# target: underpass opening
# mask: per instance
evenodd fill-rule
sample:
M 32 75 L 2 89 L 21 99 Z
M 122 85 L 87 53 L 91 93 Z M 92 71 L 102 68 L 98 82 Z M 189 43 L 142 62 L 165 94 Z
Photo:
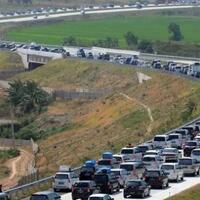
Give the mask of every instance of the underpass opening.
M 28 66 L 28 70 L 33 70 L 45 64 L 39 63 L 29 62 Z

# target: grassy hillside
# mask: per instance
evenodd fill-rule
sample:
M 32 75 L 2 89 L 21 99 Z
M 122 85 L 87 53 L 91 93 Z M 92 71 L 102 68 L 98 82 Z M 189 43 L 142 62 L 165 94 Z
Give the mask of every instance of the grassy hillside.
M 117 15 L 119 16 L 110 17 L 103 19 L 99 19 L 95 20 L 89 19 L 73 21 L 65 21 L 60 23 L 48 25 L 41 25 L 16 29 L 8 32 L 7 36 L 9 40 L 18 41 L 32 41 L 40 43 L 53 44 L 62 44 L 65 37 L 73 36 L 84 45 L 92 45 L 93 42 L 108 37 L 117 38 L 119 41 L 119 47 L 123 48 L 128 46 L 125 44 L 124 34 L 129 31 L 132 31 L 140 40 L 145 39 L 153 41 L 160 41 L 165 42 L 169 40 L 168 26 L 172 21 L 180 25 L 181 31 L 184 37 L 184 42 L 189 43 L 200 43 L 199 33 L 200 35 L 199 17 L 189 16 L 155 16 L 151 15 L 147 17 L 148 16 L 121 16 Z
M 0 54 L 0 70 L 9 69 L 22 68 L 23 66 L 20 56 L 15 53 L 5 52 L 7 51 L 1 51 Z
M 142 84 L 138 83 L 136 72 L 141 71 L 132 68 L 105 63 L 90 61 L 68 59 L 66 60 L 56 60 L 46 65 L 31 72 L 27 72 L 16 77 L 22 79 L 32 79 L 44 86 L 56 89 L 78 89 L 82 88 L 89 89 L 109 89 L 110 93 L 103 97 L 94 101 L 88 100 L 77 100 L 65 101 L 58 99 L 50 106 L 47 111 L 40 115 L 27 126 L 27 130 L 45 137 L 39 141 L 40 147 L 40 151 L 37 157 L 37 165 L 41 173 L 47 173 L 55 171 L 59 165 L 64 164 L 75 166 L 90 158 L 98 158 L 104 150 L 111 150 L 116 153 L 125 145 L 130 142 L 136 143 L 141 142 L 151 137 L 157 133 L 161 133 L 170 128 L 177 126 L 200 113 L 200 87 L 199 83 L 194 82 L 173 76 L 155 72 L 143 71 L 142 72 L 152 77 L 152 79 Z M 150 119 L 146 107 L 150 107 L 153 119 Z
M 169 200 L 189 200 L 187 199 L 194 200 L 199 200 L 200 196 L 200 184 L 196 186 L 189 189 L 185 191 L 180 194 L 176 195 L 173 197 L 166 199 Z

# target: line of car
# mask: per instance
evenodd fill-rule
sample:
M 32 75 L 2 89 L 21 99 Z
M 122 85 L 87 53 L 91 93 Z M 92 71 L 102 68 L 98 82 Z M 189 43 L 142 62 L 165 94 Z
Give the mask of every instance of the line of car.
M 87 160 L 81 167 L 79 174 L 76 174 L 67 167 L 62 165 L 59 170 L 55 175 L 53 186 L 53 191 L 51 193 L 63 191 L 64 190 L 71 191 L 71 196 L 72 200 L 78 199 L 101 200 L 109 200 L 114 199 L 108 195 L 119 192 L 120 188 L 123 188 L 123 198 L 135 197 L 144 198 L 150 196 L 152 189 L 163 189 L 169 187 L 171 181 L 178 183 L 184 181 L 184 176 L 198 176 L 200 172 L 200 121 L 193 122 L 193 124 L 181 127 L 168 134 L 160 135 L 156 135 L 152 140 L 137 146 L 130 144 L 120 150 L 120 154 L 114 154 L 111 152 L 104 152 L 99 160 Z M 40 199 L 41 192 L 32 195 L 31 200 L 36 200 Z M 52 200 L 51 198 L 47 198 L 48 200 Z
M 17 51 L 18 48 L 33 50 L 35 51 L 48 52 L 54 53 L 61 54 L 65 57 L 72 56 L 70 57 L 75 57 L 87 59 L 102 60 L 106 61 L 123 65 L 131 65 L 144 68 L 151 68 L 155 69 L 168 71 L 182 74 L 187 75 L 193 77 L 200 78 L 200 63 L 195 61 L 191 64 L 183 64 L 172 61 L 169 61 L 163 62 L 159 60 L 155 60 L 149 61 L 150 60 L 141 59 L 140 56 L 136 55 L 124 55 L 113 53 L 104 53 L 95 51 L 94 53 L 92 49 L 74 48 L 75 54 L 74 52 L 70 52 L 70 49 L 63 47 L 56 47 L 41 45 L 34 43 L 27 44 L 23 43 L 6 42 L 2 41 L 1 43 L 0 41 L 0 49 L 4 50 Z
M 151 4 L 147 2 L 148 3 L 143 4 L 139 3 L 140 2 L 125 4 L 126 5 L 120 4 L 122 5 L 116 5 L 112 3 L 108 3 L 100 5 L 93 5 L 81 6 L 61 7 L 49 7 L 43 8 L 45 7 L 37 8 L 19 9 L 15 11 L 1 11 L 0 14 L 0 18 L 18 17 L 23 16 L 28 16 L 33 15 L 35 16 L 45 14 L 43 15 L 48 15 L 50 14 L 70 12 L 77 11 L 86 10 L 84 11 L 90 10 L 109 9 L 128 8 L 134 7 L 138 8 L 156 6 L 169 6 L 186 5 L 190 5 L 198 2 L 194 2 L 180 1 L 178 2 L 173 2 L 169 4 Z

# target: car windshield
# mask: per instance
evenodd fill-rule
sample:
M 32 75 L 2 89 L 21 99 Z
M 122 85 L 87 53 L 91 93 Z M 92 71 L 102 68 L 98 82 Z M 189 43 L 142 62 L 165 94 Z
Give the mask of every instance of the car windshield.
M 179 136 L 177 135 L 169 135 L 169 140 L 179 139 Z
M 192 160 L 190 159 L 180 159 L 179 162 L 180 165 L 192 165 Z
M 48 200 L 47 196 L 43 195 L 32 195 L 30 199 L 31 200 Z
M 103 197 L 90 197 L 89 200 L 103 200 Z
M 89 183 L 87 182 L 79 182 L 77 183 L 76 184 L 75 182 L 74 187 L 88 187 L 89 185 Z
M 160 175 L 159 171 L 147 171 L 146 174 L 146 176 L 151 177 L 156 177 L 160 176 Z
M 127 186 L 135 186 L 136 187 L 141 185 L 141 182 L 139 181 L 128 181 Z
M 120 171 L 111 171 L 117 176 L 121 175 L 120 174 Z
M 154 136 L 154 141 L 165 141 L 165 137 L 161 136 L 156 136 L 155 138 Z
M 165 149 L 164 148 L 163 153 L 177 153 L 177 149 Z
M 147 151 L 148 150 L 148 146 L 138 146 L 138 151 L 143 153 Z
M 82 167 L 81 170 L 81 172 L 94 172 L 94 168 L 92 167 Z
M 128 171 L 132 171 L 134 168 L 134 166 L 130 164 L 131 165 L 127 164 L 123 164 L 125 165 L 120 165 L 121 170 L 122 169 L 126 169 Z
M 154 162 L 155 161 L 155 157 L 144 157 L 143 160 L 145 162 Z
M 99 162 L 98 160 L 98 165 L 111 165 L 111 161 L 109 160 L 100 160 Z
M 117 157 L 115 157 L 114 155 L 115 160 L 119 162 L 123 161 L 122 160 L 122 158 L 120 157 L 115 156 Z
M 190 141 L 188 142 L 186 142 L 185 145 L 188 146 L 196 146 L 196 142 Z
M 55 177 L 55 179 L 68 179 L 69 178 L 68 174 L 56 174 Z
M 122 149 L 121 154 L 133 154 L 133 149 Z
M 95 182 L 98 183 L 102 183 L 103 181 L 103 183 L 108 181 L 108 179 L 107 175 L 103 174 L 96 174 L 94 178 Z
M 172 165 L 162 165 L 161 169 L 164 170 L 174 170 L 174 166 Z
M 200 156 L 200 150 L 194 150 L 193 152 L 192 150 L 192 155 Z

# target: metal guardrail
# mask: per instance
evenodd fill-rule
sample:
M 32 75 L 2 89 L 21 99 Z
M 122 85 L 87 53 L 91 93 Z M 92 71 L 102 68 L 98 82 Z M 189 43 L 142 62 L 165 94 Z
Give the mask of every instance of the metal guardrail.
M 39 180 L 33 181 L 35 182 L 30 183 L 20 186 L 10 189 L 4 192 L 8 194 L 8 195 L 11 200 L 18 200 L 19 198 L 18 196 L 21 194 L 25 193 L 29 190 L 33 188 L 33 189 L 37 187 L 41 187 L 39 186 L 47 184 L 51 185 L 54 179 L 54 176 L 48 176 L 50 177 L 43 178 Z M 78 167 L 71 170 L 73 171 L 77 174 L 79 174 L 80 170 L 81 167 Z
M 11 200 L 16 200 L 19 193 L 23 193 L 23 191 L 26 191 L 32 188 L 34 188 L 43 184 L 52 184 L 54 176 L 51 176 L 44 178 L 21 186 L 10 189 L 6 191 L 5 191 L 9 196 Z M 176 130 L 177 129 L 181 128 L 181 127 L 190 125 L 194 123 L 199 120 L 200 120 L 200 116 L 199 116 L 195 118 L 189 122 L 186 123 L 182 125 L 177 128 L 172 129 L 169 131 L 164 134 L 169 134 Z M 81 167 L 78 167 L 71 170 L 73 171 L 77 174 L 79 174 L 80 170 Z M 146 142 L 150 142 L 153 140 L 150 140 Z

